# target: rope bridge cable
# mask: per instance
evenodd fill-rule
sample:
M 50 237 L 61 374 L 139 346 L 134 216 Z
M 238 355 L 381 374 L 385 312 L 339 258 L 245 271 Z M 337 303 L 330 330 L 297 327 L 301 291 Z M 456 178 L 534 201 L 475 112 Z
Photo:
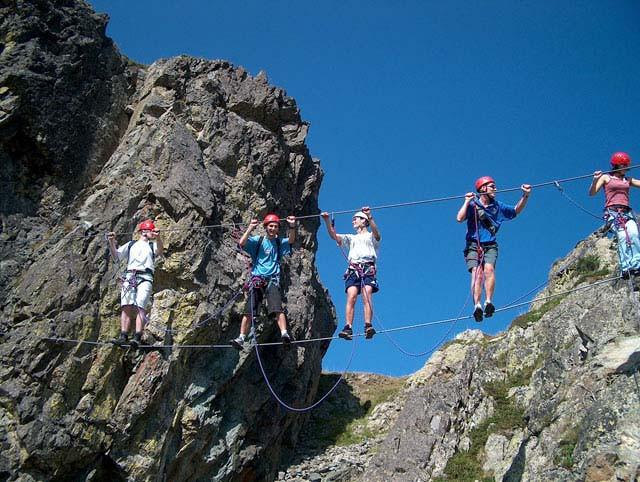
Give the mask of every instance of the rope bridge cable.
M 554 184 L 562 196 L 566 198 L 569 201 L 576 207 L 587 214 L 602 221 L 603 217 L 600 215 L 595 214 L 588 210 L 578 203 L 564 192 L 564 188 L 558 183 L 560 182 L 555 181 Z
M 544 301 L 575 292 L 585 290 L 623 278 L 619 275 L 592 283 L 527 301 L 510 304 L 496 310 L 495 313 L 506 311 L 516 308 Z M 378 331 L 378 333 L 389 333 L 444 324 L 467 319 L 473 319 L 472 314 L 467 316 L 437 320 L 387 329 Z M 165 348 L 234 348 L 229 344 L 209 344 L 205 345 L 193 344 L 174 344 L 172 345 L 140 345 L 141 348 L 152 348 L 156 349 Z M 114 346 L 109 342 L 104 342 L 72 339 L 57 337 L 47 337 L 31 335 L 26 335 L 29 337 L 42 340 L 57 342 L 64 342 L 108 346 Z M 291 341 L 292 345 L 325 341 L 337 340 L 340 337 L 334 336 L 332 337 L 322 337 Z M 256 346 L 269 346 L 282 345 L 281 342 L 258 343 Z M 353 335 L 354 338 L 366 335 L 358 333 Z M 7 333 L 0 333 L 0 336 L 7 336 Z
M 404 207 L 462 199 L 464 199 L 466 194 L 457 195 L 405 202 L 374 206 L 369 209 L 373 210 L 379 210 Z M 209 225 L 197 226 L 191 226 L 183 228 L 175 228 L 159 229 L 158 232 L 176 232 L 194 230 L 205 230 L 219 228 L 235 228 L 249 225 L 249 222 L 228 222 Z M 535 184 L 531 184 L 531 188 L 533 189 L 593 177 L 593 173 L 543 182 Z M 361 208 L 352 209 L 329 211 L 333 215 L 338 215 L 352 213 Z M 296 216 L 297 220 L 307 219 L 321 217 L 320 213 L 306 215 Z M 515 187 L 504 189 L 496 190 L 495 193 L 504 193 L 521 190 L 521 187 Z M 93 233 L 74 237 L 70 239 L 80 239 L 94 237 L 100 235 L 99 233 Z M 635 166 L 630 166 L 624 170 L 629 171 L 639 168 L 640 164 Z M 131 232 L 117 232 L 116 235 L 131 235 Z M 608 173 L 616 172 L 619 170 L 609 170 Z M 88 229 L 95 229 L 93 226 Z

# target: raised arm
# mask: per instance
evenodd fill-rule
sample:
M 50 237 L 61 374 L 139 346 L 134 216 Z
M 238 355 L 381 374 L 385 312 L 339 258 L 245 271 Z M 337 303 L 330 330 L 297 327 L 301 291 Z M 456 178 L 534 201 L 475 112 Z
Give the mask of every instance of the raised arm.
M 240 246 L 244 247 L 254 229 L 258 226 L 259 222 L 257 219 L 252 219 L 247 229 L 238 242 Z
M 296 220 L 295 216 L 289 215 L 286 219 L 289 225 L 288 236 L 289 245 L 292 246 L 296 238 Z
M 521 189 L 523 193 L 521 198 L 518 202 L 515 207 L 516 214 L 520 214 L 524 209 L 526 205 L 531 192 L 531 186 L 527 184 L 522 184 Z
M 340 243 L 341 242 L 340 237 L 335 232 L 335 230 L 331 224 L 329 220 L 329 213 L 327 212 L 322 212 L 321 215 L 325 223 L 329 236 L 338 243 Z
M 603 175 L 602 171 L 595 171 L 593 177 L 592 182 L 589 189 L 589 195 L 592 196 L 596 194 L 603 186 L 609 179 L 608 175 Z
M 158 229 L 155 229 L 151 231 L 154 233 L 157 250 L 156 254 L 157 256 L 161 256 L 163 255 L 164 245 L 163 240 Z
M 117 248 L 115 242 L 115 234 L 114 232 L 110 232 L 107 234 L 107 238 L 109 250 L 111 254 L 115 260 L 119 260 L 119 256 L 117 250 Z
M 377 241 L 381 241 L 381 235 L 377 226 L 372 216 L 370 207 L 366 206 L 365 206 L 360 210 L 366 215 L 367 215 L 369 222 L 369 226 L 371 227 L 372 233 L 374 237 Z
M 470 203 L 474 198 L 475 197 L 475 193 L 471 192 L 469 192 L 465 194 L 465 198 L 463 203 L 458 212 L 457 211 L 456 219 L 459 223 L 465 221 L 466 217 L 467 210 Z

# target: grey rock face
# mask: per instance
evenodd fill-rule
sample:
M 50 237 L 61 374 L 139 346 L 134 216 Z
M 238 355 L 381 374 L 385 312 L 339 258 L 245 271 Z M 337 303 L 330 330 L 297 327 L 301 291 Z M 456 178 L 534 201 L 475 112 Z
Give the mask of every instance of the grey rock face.
M 149 345 L 223 345 L 238 332 L 242 297 L 220 316 L 210 319 L 241 287 L 247 276 L 244 258 L 238 253 L 231 226 L 271 212 L 301 215 L 318 213 L 317 198 L 323 171 L 304 145 L 307 128 L 295 103 L 283 90 L 269 85 L 264 74 L 254 77 L 226 62 L 183 57 L 159 61 L 144 69 L 127 62 L 104 35 L 105 19 L 94 14 L 84 2 L 18 2 L 1 10 L 3 41 L 0 66 L 2 94 L 2 182 L 11 187 L 3 190 L 0 304 L 3 335 L 0 346 L 0 474 L 10 480 L 88 479 L 93 480 L 268 480 L 276 477 L 283 444 L 295 445 L 302 419 L 281 407 L 269 393 L 253 350 L 239 353 L 229 348 L 160 348 L 126 352 L 111 346 L 53 342 L 42 337 L 105 341 L 119 332 L 118 269 L 107 260 L 103 232 L 117 231 L 119 245 L 129 240 L 138 222 L 151 217 L 164 232 L 166 255 L 157 261 L 151 324 L 142 341 Z M 326 337 L 335 330 L 335 313 L 314 267 L 318 219 L 311 217 L 300 224 L 294 253 L 284 261 L 282 284 L 290 328 L 295 338 Z M 297 408 L 313 402 L 326 343 L 299 345 L 286 352 L 281 346 L 263 347 L 260 353 L 265 372 L 276 393 Z M 256 326 L 258 342 L 276 341 L 279 334 L 274 322 L 264 318 Z M 44 173 L 44 180 L 25 195 L 19 183 Z
M 536 317 L 520 317 L 509 330 L 495 337 L 474 337 L 469 333 L 434 355 L 423 369 L 410 378 L 405 389 L 406 403 L 396 423 L 359 480 L 425 481 L 430 480 L 472 480 L 490 476 L 496 480 L 567 480 L 637 480 L 640 473 L 640 392 L 637 384 L 640 350 L 638 295 L 625 280 L 588 285 L 615 274 L 617 268 L 615 246 L 599 231 L 578 245 L 571 253 L 552 268 L 549 285 L 533 308 Z M 597 255 L 600 265 L 596 270 L 585 269 L 581 261 L 588 255 Z M 550 305 L 545 296 L 563 293 L 578 288 Z M 604 268 L 610 271 L 590 275 Z

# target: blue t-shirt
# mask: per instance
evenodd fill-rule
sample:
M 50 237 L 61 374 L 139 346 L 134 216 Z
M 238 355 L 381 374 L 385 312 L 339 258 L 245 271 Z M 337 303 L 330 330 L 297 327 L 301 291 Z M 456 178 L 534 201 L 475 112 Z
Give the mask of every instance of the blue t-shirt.
M 277 249 L 277 242 L 275 237 L 272 241 L 265 236 L 262 241 L 257 258 L 256 257 L 256 250 L 260 236 L 251 236 L 243 247 L 244 251 L 251 255 L 254 260 L 252 274 L 256 276 L 271 276 L 280 274 L 280 266 L 278 262 Z M 291 253 L 291 247 L 288 238 L 283 238 L 280 242 L 280 258 Z
M 516 217 L 515 207 L 494 200 L 484 208 L 480 203 L 478 206 L 483 209 L 497 231 L 503 221 L 512 219 Z M 466 214 L 467 226 L 466 240 L 475 242 L 477 241 L 476 230 L 476 224 L 475 203 L 478 201 L 473 201 L 468 205 Z M 479 217 L 477 218 L 477 229 L 481 243 L 490 243 L 496 241 L 496 236 L 484 226 Z

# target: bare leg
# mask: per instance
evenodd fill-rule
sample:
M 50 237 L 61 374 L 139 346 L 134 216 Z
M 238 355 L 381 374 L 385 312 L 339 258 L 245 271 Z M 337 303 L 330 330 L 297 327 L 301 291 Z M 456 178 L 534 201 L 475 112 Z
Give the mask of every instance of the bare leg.
M 486 262 L 484 268 L 485 282 L 484 280 L 485 296 L 487 300 L 492 300 L 495 288 L 495 269 L 493 265 Z
M 277 314 L 277 323 L 281 331 L 286 331 L 287 329 L 286 318 L 285 313 L 281 312 Z
M 127 333 L 129 330 L 131 325 L 131 321 L 136 318 L 137 314 L 137 308 L 133 305 L 126 305 L 122 307 L 121 318 L 121 332 Z
M 145 325 L 146 317 L 146 311 L 142 308 L 137 307 L 136 324 L 136 332 L 138 333 L 142 333 L 144 329 Z
M 251 325 L 251 319 L 250 315 L 243 315 L 241 322 L 240 333 L 240 334 L 245 336 L 249 333 Z
M 483 279 L 483 271 L 482 267 L 473 267 L 471 273 L 471 289 L 473 297 L 473 301 L 475 305 L 479 304 L 481 299 Z
M 355 286 L 350 286 L 347 290 L 347 297 L 345 313 L 346 315 L 346 324 L 352 327 L 354 316 L 354 309 L 357 297 L 358 292 L 358 288 Z
M 365 290 L 363 298 L 364 306 L 364 311 L 365 323 L 370 324 L 372 323 L 373 308 L 372 299 L 373 289 L 371 286 L 365 285 L 364 290 Z

